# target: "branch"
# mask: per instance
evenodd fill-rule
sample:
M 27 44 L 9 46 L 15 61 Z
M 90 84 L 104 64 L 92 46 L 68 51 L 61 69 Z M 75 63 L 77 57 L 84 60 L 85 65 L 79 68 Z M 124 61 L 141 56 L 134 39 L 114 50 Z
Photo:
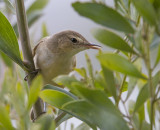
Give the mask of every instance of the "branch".
M 57 116 L 54 121 L 55 121 L 56 126 L 57 128 L 57 124 L 67 113 L 66 112 L 62 112 L 59 116 L 58 114 L 58 118 Z
M 15 0 L 16 6 L 17 23 L 18 27 L 19 34 L 21 43 L 23 56 L 25 63 L 27 63 L 29 66 L 29 70 L 30 71 L 26 72 L 28 76 L 28 86 L 30 86 L 32 81 L 35 76 L 35 75 L 28 73 L 33 71 L 35 70 L 35 66 L 33 60 L 32 52 L 30 44 L 29 34 L 28 31 L 28 27 L 26 17 L 25 9 L 24 4 L 24 0 Z M 34 119 L 33 120 L 37 119 L 41 114 L 45 112 L 44 109 L 44 105 L 43 101 L 39 98 L 33 106 Z

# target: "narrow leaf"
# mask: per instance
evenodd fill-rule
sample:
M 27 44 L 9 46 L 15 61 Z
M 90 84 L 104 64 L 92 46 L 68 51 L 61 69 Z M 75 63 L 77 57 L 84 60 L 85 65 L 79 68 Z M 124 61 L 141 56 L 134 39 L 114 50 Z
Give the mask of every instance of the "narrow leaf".
M 89 103 L 85 102 L 76 102 L 76 104 L 69 103 L 64 105 L 63 108 L 64 110 L 68 109 L 66 110 L 73 112 L 79 116 L 86 119 L 87 120 L 93 124 L 96 124 L 101 130 L 105 130 L 106 128 L 110 130 L 118 130 L 120 129 L 127 130 L 129 129 L 126 124 L 126 123 L 120 115 L 120 114 L 116 109 L 112 103 L 105 94 L 101 91 L 96 90 L 92 90 L 85 88 L 79 87 L 81 86 L 76 86 L 76 87 L 78 91 Z M 76 107 L 77 104 L 80 107 Z M 116 125 L 114 125 L 115 123 L 116 121 Z M 80 105 L 81 103 L 81 107 Z M 111 118 L 108 118 L 109 117 Z
M 35 12 L 33 11 L 41 10 L 48 4 L 49 0 L 37 0 L 28 8 L 27 13 L 28 14 Z
M 71 89 L 69 90 L 73 90 L 75 88 L 71 85 L 74 83 L 80 84 L 80 85 L 84 86 L 84 84 L 76 79 L 77 78 L 67 76 L 65 75 L 60 75 L 62 76 L 58 76 L 55 80 L 56 83 L 62 85 L 67 86 L 69 88 Z
M 95 120 L 99 121 L 100 123 L 100 119 L 96 117 L 98 116 L 95 115 L 99 115 L 100 111 L 99 111 L 94 107 L 93 106 L 93 105 L 84 100 L 79 100 L 77 101 L 73 101 L 66 104 L 62 107 L 62 111 L 63 110 L 67 112 L 81 120 L 87 123 L 93 130 L 97 130 L 96 126 L 94 125 L 96 125 L 94 121 Z M 102 121 L 104 121 L 103 119 Z
M 107 89 L 107 91 L 108 89 L 111 94 L 111 96 L 112 94 L 116 102 L 117 99 L 116 88 L 116 86 L 114 76 L 112 71 L 102 65 L 103 74 L 106 82 L 107 87 L 106 85 Z
M 0 12 L 0 51 L 4 52 L 7 56 L 8 56 L 15 62 L 23 68 L 24 67 L 23 63 L 21 59 L 19 50 L 18 41 L 15 34 L 13 29 L 11 25 L 5 16 Z
M 74 70 L 80 74 L 81 76 L 87 80 L 87 73 L 85 68 L 83 67 L 81 68 L 75 68 Z
M 58 108 L 61 108 L 63 104 L 64 105 L 66 103 L 71 102 L 69 101 L 74 101 L 74 99 L 70 96 L 64 93 L 54 90 L 51 90 L 47 89 L 40 92 L 40 97 L 46 102 Z
M 128 33 L 134 33 L 134 31 L 132 27 L 126 19 L 116 11 L 113 9 L 109 7 L 104 5 L 105 4 L 93 3 L 84 3 L 76 2 L 72 4 L 73 8 L 82 16 L 86 17 L 92 20 L 97 23 L 113 29 L 117 29 L 116 30 Z
M 29 93 L 28 99 L 27 110 L 29 110 L 36 101 L 38 98 L 38 96 L 42 86 L 42 77 L 41 76 L 37 76 L 33 81 L 31 85 L 31 87 Z
M 96 119 L 90 119 L 90 121 L 95 123 L 100 129 L 109 128 L 110 130 L 123 129 L 128 129 L 126 123 L 121 116 L 120 112 L 118 110 L 109 99 L 105 93 L 104 91 L 99 90 L 95 90 L 87 88 L 82 87 L 78 84 L 73 84 L 73 85 L 75 88 L 74 92 L 82 98 L 83 98 L 93 105 L 92 108 L 99 111 L 99 114 L 95 114 L 97 117 Z M 117 125 L 115 128 L 114 123 L 115 121 Z M 88 116 L 91 116 L 91 111 L 90 114 L 88 112 Z M 93 111 L 93 116 L 94 116 L 94 112 Z M 106 121 L 104 122 L 103 122 L 104 119 Z M 110 117 L 110 119 L 108 118 L 106 117 Z M 101 123 L 98 121 L 103 121 L 101 122 Z M 103 114 L 103 115 L 100 114 L 104 113 Z M 82 109 L 81 107 L 80 109 Z
M 42 37 L 45 37 L 49 35 L 47 31 L 47 28 L 45 23 L 43 23 L 42 26 Z
M 131 94 L 136 85 L 137 81 L 137 78 L 130 77 L 129 80 L 128 87 L 128 91 L 127 96 L 125 100 L 127 100 Z
M 90 127 L 85 123 L 81 123 L 79 126 L 74 129 L 75 130 L 90 130 Z
M 56 87 L 52 85 L 48 84 L 49 85 L 44 86 L 44 91 L 46 89 L 50 89 L 54 90 L 67 94 L 67 95 L 72 97 L 73 99 L 77 100 L 78 98 L 76 96 L 69 92 L 59 87 Z
M 89 72 L 90 82 L 91 86 L 94 87 L 94 81 L 93 68 L 91 61 L 87 53 L 85 53 L 85 56 L 87 64 L 88 72 Z
M 135 111 L 139 110 L 139 109 L 150 96 L 150 94 L 149 83 L 146 83 L 140 91 L 137 98 L 136 103 L 134 110 Z M 153 85 L 154 90 L 155 88 L 159 82 L 160 72 L 156 72 L 158 73 L 153 77 L 152 81 Z
M 156 19 L 157 21 L 156 13 L 152 5 L 149 1 L 150 0 L 132 0 L 133 2 L 133 3 L 138 11 L 150 24 L 155 25 L 156 25 Z
M 2 52 L 0 52 L 0 56 L 4 62 L 6 66 L 11 67 L 9 68 L 13 68 L 13 63 L 11 59 L 6 55 Z
M 0 105 L 0 124 L 7 130 L 14 130 L 14 129 L 11 123 L 10 117 L 9 117 L 8 113 L 3 105 Z
M 93 32 L 94 37 L 99 41 L 104 44 L 110 47 L 121 50 L 122 51 L 133 53 L 135 53 L 133 49 L 129 46 L 127 42 L 124 41 L 121 37 L 114 33 L 108 30 L 104 29 L 94 29 Z
M 49 115 L 45 114 L 44 114 L 40 116 L 33 124 L 31 128 L 31 130 L 38 130 L 36 129 L 41 130 L 55 130 L 56 127 L 54 121 L 53 122 L 53 117 Z M 37 127 L 38 125 L 38 129 Z
M 155 66 L 159 63 L 160 59 L 160 46 L 159 44 L 157 55 L 155 63 L 154 67 Z
M 139 78 L 146 79 L 138 70 L 133 64 L 123 57 L 117 54 L 105 53 L 107 54 L 101 54 L 96 57 L 100 60 L 101 64 L 108 68 L 108 69 L 117 71 L 123 73 L 127 75 L 133 76 Z

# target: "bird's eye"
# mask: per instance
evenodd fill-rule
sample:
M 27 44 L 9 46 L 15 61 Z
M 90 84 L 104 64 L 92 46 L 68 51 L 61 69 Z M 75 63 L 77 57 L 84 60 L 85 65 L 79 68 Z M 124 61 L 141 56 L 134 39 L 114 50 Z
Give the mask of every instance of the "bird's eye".
M 77 41 L 77 39 L 75 38 L 71 38 L 71 41 L 74 43 L 78 42 Z

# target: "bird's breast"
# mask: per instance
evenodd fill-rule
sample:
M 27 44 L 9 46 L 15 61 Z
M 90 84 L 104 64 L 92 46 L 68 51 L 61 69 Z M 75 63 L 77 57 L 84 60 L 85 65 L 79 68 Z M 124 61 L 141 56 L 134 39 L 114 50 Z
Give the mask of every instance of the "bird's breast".
M 53 79 L 54 78 L 59 75 L 66 74 L 67 74 L 73 70 L 75 57 L 69 57 L 64 54 L 63 56 L 63 54 L 61 55 L 55 54 L 51 52 L 47 51 L 46 51 L 42 54 L 41 52 L 39 55 L 35 55 L 34 61 L 37 69 L 40 69 L 43 77 L 44 77 L 44 79 L 48 80 L 48 81 Z

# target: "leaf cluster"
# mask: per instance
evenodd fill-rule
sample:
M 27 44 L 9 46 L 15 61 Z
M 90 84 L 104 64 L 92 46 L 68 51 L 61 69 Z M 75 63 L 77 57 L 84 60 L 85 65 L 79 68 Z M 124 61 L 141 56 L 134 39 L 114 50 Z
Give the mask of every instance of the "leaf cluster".
M 103 27 L 94 29 L 91 32 L 96 39 L 104 45 L 114 49 L 114 52 L 99 52 L 97 58 L 101 66 L 101 70 L 94 72 L 90 58 L 86 53 L 86 59 L 88 68 L 76 68 L 75 71 L 81 76 L 80 80 L 72 76 L 60 76 L 55 79 L 55 82 L 68 88 L 68 91 L 51 85 L 45 85 L 42 90 L 41 77 L 38 76 L 34 81 L 30 90 L 27 89 L 26 84 L 23 80 L 22 70 L 17 67 L 17 74 L 13 73 L 13 63 L 7 59 L 9 57 L 23 69 L 26 70 L 21 58 L 16 33 L 16 25 L 13 28 L 5 16 L 0 12 L 0 49 L 3 53 L 1 56 L 5 64 L 10 68 L 6 72 L 1 91 L 0 92 L 0 98 L 1 102 L 0 107 L 0 128 L 5 129 L 15 129 L 11 121 L 16 120 L 16 126 L 20 129 L 53 129 L 72 117 L 75 117 L 85 122 L 76 128 L 78 130 L 91 128 L 95 130 L 97 129 L 106 130 L 117 130 L 121 129 L 126 130 L 132 129 L 137 130 L 158 129 L 157 122 L 159 123 L 159 110 L 160 88 L 159 83 L 160 71 L 158 66 L 160 58 L 160 4 L 159 0 L 114 0 L 114 7 L 112 8 L 105 3 L 105 1 L 97 0 L 92 0 L 94 1 L 84 3 L 78 2 L 74 2 L 72 6 L 78 14 L 91 20 L 102 26 Z M 47 113 L 34 123 L 30 122 L 29 117 L 29 112 L 32 106 L 35 102 L 39 95 L 43 100 L 49 104 L 47 108 Z M 29 27 L 42 15 L 39 10 L 45 7 L 46 1 L 40 0 L 36 0 L 27 11 Z M 133 94 L 134 90 L 138 90 L 138 96 L 133 99 L 135 100 L 130 100 L 130 96 Z M 157 55 L 153 61 L 151 53 L 156 50 Z M 47 31 L 45 25 L 43 25 L 43 35 L 47 35 Z M 15 112 L 14 117 L 10 114 Z M 36 5 L 38 1 L 41 5 Z M 149 116 L 149 121 L 145 119 Z M 125 93 L 125 98 L 123 95 Z

